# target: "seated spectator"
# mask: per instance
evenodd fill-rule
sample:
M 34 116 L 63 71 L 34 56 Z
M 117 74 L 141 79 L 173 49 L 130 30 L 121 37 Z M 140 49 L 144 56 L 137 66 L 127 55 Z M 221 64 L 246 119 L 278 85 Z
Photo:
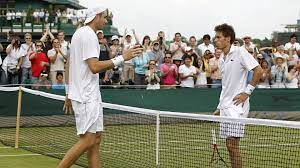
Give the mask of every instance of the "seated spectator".
M 190 57 L 192 56 L 184 55 L 183 60 L 184 64 L 179 67 L 179 75 L 181 80 L 181 84 L 180 84 L 182 88 L 194 88 L 194 80 L 197 79 L 197 71 L 195 66 L 191 65 L 192 58 Z
M 43 45 L 41 41 L 36 41 L 36 51 L 30 54 L 29 58 L 31 62 L 32 68 L 32 81 L 31 83 L 35 85 L 39 84 L 41 78 L 43 82 L 44 80 L 45 82 L 44 78 L 48 76 L 46 72 L 47 67 L 49 67 L 49 64 L 48 59 L 46 55 L 43 51 L 42 46 L 43 48 Z M 40 87 L 36 86 L 32 88 L 38 88 Z M 42 73 L 43 71 L 43 75 L 41 75 Z
M 31 34 L 27 33 L 24 35 L 25 41 L 27 43 L 25 43 L 21 45 L 21 49 L 23 53 L 22 55 L 23 57 L 23 62 L 21 66 L 22 72 L 21 78 L 21 82 L 22 84 L 26 84 L 26 80 L 29 80 L 31 83 L 31 77 L 32 73 L 31 68 L 31 63 L 29 59 L 29 55 L 36 50 L 34 43 L 32 42 L 32 38 Z
M 159 71 L 160 71 L 160 67 L 164 60 L 165 55 L 163 50 L 161 48 L 160 50 L 159 43 L 158 41 L 153 41 L 152 46 L 153 44 L 151 51 L 149 52 L 148 53 L 150 60 L 155 60 L 157 63 Z
M 270 88 L 271 76 L 271 69 L 270 69 L 267 61 L 263 59 L 260 64 L 263 70 L 263 73 L 257 86 L 259 88 Z
M 207 88 L 207 80 L 205 67 L 202 60 L 204 58 L 199 58 L 198 61 L 197 73 L 198 72 L 196 83 L 196 87 L 199 88 Z
M 285 58 L 281 56 L 277 56 L 275 59 L 275 63 L 277 63 L 271 67 L 272 83 L 271 87 L 274 88 L 285 88 L 285 84 L 287 75 L 286 65 L 285 67 L 284 62 Z
M 299 78 L 299 71 L 295 65 L 291 65 L 288 67 L 288 71 L 286 83 L 286 88 L 298 88 Z
M 149 63 L 149 68 L 146 72 L 145 75 L 145 79 L 147 84 L 147 88 L 145 89 L 150 90 L 155 90 L 160 89 L 160 73 L 161 72 L 157 71 L 156 66 L 156 61 L 154 60 L 150 60 Z
M 187 44 L 183 42 L 182 43 L 182 38 L 180 33 L 176 33 L 175 36 L 175 42 L 171 43 L 170 46 L 170 52 L 171 50 L 173 60 L 181 60 L 183 55 L 184 55 L 185 51 L 185 49 L 187 46 Z
M 34 84 L 34 89 L 50 89 L 51 87 L 51 83 L 48 79 L 48 74 L 46 70 L 43 70 L 38 78 L 37 82 Z
M 7 57 L 4 59 L 7 59 L 7 75 L 8 83 L 11 84 L 19 84 L 19 78 L 20 68 L 23 61 L 23 52 L 20 48 L 21 44 L 19 37 L 13 37 L 11 44 L 8 45 L 6 49 Z
M 112 85 L 116 86 L 117 85 L 121 85 L 122 83 L 122 77 L 123 79 L 122 71 L 121 67 L 114 67 L 114 68 L 107 71 L 106 72 L 105 76 L 102 83 L 105 85 Z
M 119 43 L 119 39 L 118 36 L 114 35 L 116 36 L 112 36 L 112 45 L 110 47 L 112 58 L 116 57 L 117 56 L 122 55 L 122 48 Z
M 54 39 L 52 42 L 53 49 L 49 50 L 47 54 L 50 61 L 50 79 L 53 84 L 56 80 L 57 71 L 58 72 L 62 72 L 63 74 L 63 76 L 65 76 L 64 63 L 66 62 L 67 58 L 67 53 L 66 48 L 61 48 L 61 47 L 60 43 L 58 39 Z
M 52 83 L 52 89 L 59 90 L 64 90 L 65 88 L 65 84 L 63 79 L 64 79 L 63 73 L 61 72 L 57 72 L 56 75 L 56 81 Z
M 215 48 L 214 47 L 211 43 L 210 45 L 211 41 L 210 42 L 211 38 L 210 35 L 207 34 L 203 36 L 203 43 L 198 46 L 198 47 L 203 55 L 204 53 L 204 52 L 208 50 L 212 53 L 216 52 L 215 51 Z
M 218 49 L 216 49 L 215 52 L 214 57 L 209 60 L 209 66 L 211 70 L 211 73 L 212 85 L 213 83 L 212 88 L 221 88 L 222 76 L 221 77 L 220 62 L 220 57 L 222 53 L 222 50 Z
M 132 63 L 135 68 L 134 83 L 136 85 L 145 85 L 145 74 L 146 70 L 149 66 L 148 62 L 149 64 L 150 59 L 147 53 L 146 52 L 142 52 L 144 53 L 140 56 L 135 57 L 132 59 Z M 139 88 L 141 87 L 136 87 Z
M 170 51 L 167 51 L 164 58 L 164 62 L 161 66 L 160 68 L 162 77 L 161 76 L 162 86 L 163 84 L 162 88 L 167 89 L 176 89 L 176 79 L 178 76 L 178 69 L 176 65 L 172 63 L 172 55 Z

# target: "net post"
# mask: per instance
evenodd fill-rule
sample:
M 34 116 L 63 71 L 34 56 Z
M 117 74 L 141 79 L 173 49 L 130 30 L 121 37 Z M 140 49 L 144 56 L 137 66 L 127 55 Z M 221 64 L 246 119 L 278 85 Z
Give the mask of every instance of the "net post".
M 15 141 L 15 148 L 18 149 L 19 147 L 19 136 L 20 120 L 21 109 L 22 99 L 22 88 L 23 87 L 19 86 L 18 97 L 17 115 L 16 120 L 16 126 Z
M 160 114 L 161 113 L 157 112 L 156 117 L 156 168 L 159 168 L 159 147 L 160 143 L 159 145 L 160 139 Z

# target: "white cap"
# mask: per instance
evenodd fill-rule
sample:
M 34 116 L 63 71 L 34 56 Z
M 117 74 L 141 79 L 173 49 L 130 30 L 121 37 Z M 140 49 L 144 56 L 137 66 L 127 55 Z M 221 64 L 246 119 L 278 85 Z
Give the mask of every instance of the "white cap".
M 188 46 L 188 47 L 185 48 L 186 53 L 187 52 L 191 50 L 192 50 L 192 48 Z
M 101 33 L 103 34 L 103 31 L 102 30 L 98 30 L 97 29 L 96 34 Z
M 258 58 L 262 58 L 260 59 L 264 58 L 262 54 L 258 54 L 257 57 Z
M 132 34 L 131 33 L 127 33 L 125 36 L 125 37 L 130 36 L 132 37 Z
M 101 13 L 105 11 L 106 10 L 108 9 L 100 6 L 96 6 L 98 7 L 89 8 L 86 13 L 87 13 L 86 16 L 85 22 L 84 23 L 85 25 L 89 23 L 94 20 L 94 19 L 96 15 Z
M 114 41 L 115 40 L 119 40 L 119 37 L 115 35 L 113 36 L 112 36 L 111 40 Z

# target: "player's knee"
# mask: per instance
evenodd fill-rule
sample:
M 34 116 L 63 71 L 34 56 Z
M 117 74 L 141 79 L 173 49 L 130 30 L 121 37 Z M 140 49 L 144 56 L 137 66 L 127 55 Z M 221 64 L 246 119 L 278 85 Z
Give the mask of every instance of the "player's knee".
M 95 139 L 95 144 L 98 145 L 100 144 L 101 140 L 101 134 L 99 133 L 97 133 Z
M 88 148 L 92 147 L 95 143 L 95 135 L 93 134 L 88 134 L 90 133 L 86 134 L 80 138 L 82 139 L 84 145 L 85 145 L 86 148 Z

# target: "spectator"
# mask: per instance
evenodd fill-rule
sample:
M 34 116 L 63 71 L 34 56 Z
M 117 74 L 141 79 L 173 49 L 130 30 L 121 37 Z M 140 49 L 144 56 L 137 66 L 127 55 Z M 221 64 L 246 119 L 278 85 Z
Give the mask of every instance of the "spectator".
M 285 88 L 285 85 L 287 74 L 286 66 L 284 64 L 285 58 L 281 56 L 277 56 L 275 59 L 275 63 L 277 63 L 271 67 L 272 81 L 272 88 Z
M 66 48 L 61 48 L 61 47 L 60 43 L 58 39 L 54 39 L 52 42 L 53 49 L 52 47 L 52 49 L 48 51 L 47 55 L 50 61 L 50 79 L 53 84 L 56 80 L 57 71 L 58 72 L 62 72 L 63 74 L 63 76 L 65 76 L 64 71 L 65 73 L 64 66 L 65 61 L 66 63 L 67 57 L 67 53 Z
M 197 77 L 197 72 L 196 68 L 192 65 L 191 64 L 191 60 L 192 60 L 191 56 L 185 55 L 183 58 L 184 64 L 179 67 L 179 74 L 181 81 L 181 87 L 186 88 L 194 88 L 194 81 Z
M 176 65 L 172 63 L 172 55 L 170 51 L 168 51 L 165 53 L 164 62 L 160 68 L 162 77 L 161 78 L 162 84 L 165 85 L 161 88 L 168 89 L 176 89 L 176 79 L 178 76 L 178 69 Z
M 134 83 L 136 85 L 145 85 L 145 74 L 146 70 L 149 66 L 148 63 L 150 60 L 150 59 L 147 53 L 146 52 L 142 52 L 144 53 L 141 56 L 135 57 L 132 59 L 132 64 L 133 64 L 135 68 L 135 72 Z M 139 88 L 141 87 L 136 87 Z
M 191 47 L 186 47 L 185 50 L 186 54 L 190 56 L 191 56 L 192 59 L 191 64 L 192 65 L 196 67 L 198 67 L 198 58 L 201 58 L 197 56 L 197 55 Z
M 149 63 L 149 68 L 146 72 L 145 75 L 145 79 L 147 84 L 147 88 L 145 89 L 150 90 L 155 90 L 160 89 L 160 73 L 161 72 L 157 71 L 156 66 L 156 61 L 154 60 L 150 60 Z
M 32 76 L 31 63 L 29 59 L 29 55 L 36 50 L 34 43 L 32 42 L 32 38 L 31 34 L 27 33 L 24 35 L 25 41 L 25 43 L 21 45 L 22 54 L 23 58 L 23 62 L 21 67 L 22 69 L 21 82 L 22 84 L 26 84 L 26 80 L 29 80 L 30 83 L 32 79 L 31 78 Z
M 23 57 L 22 56 L 22 52 L 20 49 L 21 44 L 20 41 L 19 37 L 14 37 L 11 42 L 12 43 L 8 45 L 6 49 L 7 57 L 4 59 L 7 59 L 7 68 L 8 76 L 7 74 L 9 84 L 19 84 L 19 77 L 20 67 L 22 64 Z
M 112 85 L 114 86 L 121 85 L 123 76 L 122 75 L 122 69 L 119 67 L 114 67 L 114 68 L 107 71 L 106 72 L 105 76 L 103 80 L 103 84 L 106 85 Z
M 277 52 L 277 47 L 279 46 L 279 42 L 277 40 L 273 39 L 272 41 L 271 52 L 273 54 Z
M 164 52 L 170 49 L 169 48 L 169 47 L 166 41 L 165 37 L 165 33 L 163 31 L 159 31 L 161 32 L 158 32 L 157 40 L 159 43 L 160 50 L 164 51 Z
M 187 47 L 187 44 L 183 42 L 181 38 L 182 38 L 180 33 L 176 33 L 175 36 L 175 42 L 171 43 L 170 46 L 170 51 L 172 52 L 172 56 L 173 60 L 182 60 L 182 56 L 183 56 L 185 52 L 185 48 Z
M 106 38 L 105 39 L 104 34 L 102 30 L 98 30 L 96 33 L 97 35 L 100 47 L 100 51 L 99 60 L 102 61 L 108 60 L 112 58 L 111 53 L 110 47 L 108 45 Z M 106 71 L 102 71 L 104 72 L 99 73 L 100 82 L 103 81 L 103 80 L 105 76 Z
M 198 58 L 202 56 L 201 50 L 199 49 L 197 44 L 197 40 L 195 36 L 191 36 L 189 40 L 189 45 L 193 50 L 193 51 L 197 56 Z
M 212 85 L 213 83 L 212 88 L 221 88 L 221 81 L 222 79 L 220 67 L 220 57 L 222 53 L 222 50 L 218 49 L 216 49 L 215 52 L 214 57 L 209 60 L 209 65 L 211 69 L 211 73 Z
M 56 11 L 55 19 L 55 23 L 58 24 L 60 21 L 61 13 L 59 9 Z
M 151 52 L 151 40 L 149 36 L 147 35 L 143 38 L 142 45 L 144 49 L 144 52 Z
M 45 10 L 45 22 L 46 24 L 49 23 L 49 17 L 50 15 L 48 11 L 49 10 Z
M 277 47 L 277 51 L 274 55 L 274 59 L 276 59 L 278 57 L 283 57 L 284 59 L 284 64 L 286 72 L 287 73 L 288 66 L 287 59 L 290 57 L 288 55 L 284 53 L 284 47 L 285 46 L 281 45 Z
M 46 55 L 48 51 L 48 50 L 52 49 L 53 45 L 52 47 L 52 40 L 56 39 L 55 38 L 48 28 L 46 29 L 45 29 L 44 33 L 40 40 L 41 41 L 42 41 L 44 45 L 43 46 L 43 51 Z
M 112 41 L 112 45 L 110 47 L 112 59 L 113 58 L 117 56 L 122 55 L 122 48 L 119 43 L 119 37 L 115 35 L 114 36 L 113 35 L 111 39 Z
M 9 26 L 12 26 L 12 13 L 9 9 L 6 14 L 6 19 Z
M 59 30 L 57 35 L 57 39 L 59 40 L 61 47 L 61 48 L 65 48 L 63 49 L 69 52 L 66 53 L 69 53 L 70 45 L 69 41 L 66 41 L 65 39 L 65 35 L 63 30 Z
M 160 50 L 159 43 L 158 41 L 153 41 L 152 46 L 153 44 L 151 51 L 149 52 L 148 53 L 150 60 L 155 60 L 158 66 L 160 72 L 160 68 L 161 64 L 163 64 L 164 59 L 165 55 L 163 50 L 161 48 Z
M 300 55 L 300 44 L 298 43 L 297 42 L 297 36 L 296 34 L 292 34 L 290 37 L 290 42 L 286 43 L 284 47 L 284 49 L 287 54 L 292 55 L 296 54 Z
M 251 38 L 250 36 L 246 36 L 242 39 L 244 40 L 244 45 L 241 47 L 244 47 L 250 54 L 254 55 L 259 52 L 258 51 L 257 47 L 251 42 Z
M 207 79 L 206 75 L 205 66 L 203 64 L 202 57 L 201 57 L 196 61 L 198 61 L 198 65 L 197 70 L 198 73 L 196 83 L 196 87 L 199 88 L 207 88 Z
M 57 90 L 63 90 L 65 89 L 65 85 L 64 80 L 63 72 L 57 72 L 56 75 L 56 81 L 52 83 L 52 89 Z
M 16 14 L 16 22 L 17 24 L 21 24 L 22 22 L 21 21 L 22 13 L 19 11 L 17 11 Z
M 234 43 L 232 44 L 235 46 L 240 47 L 241 45 L 238 39 L 235 39 Z
M 37 8 L 33 13 L 33 18 L 34 16 L 35 23 L 39 24 L 40 22 L 39 11 Z
M 299 72 L 296 66 L 295 65 L 291 65 L 288 67 L 288 71 L 286 83 L 286 88 L 298 88 L 299 78 Z
M 135 72 L 134 67 L 131 60 L 124 62 L 123 72 L 124 78 L 124 82 L 130 85 L 134 84 L 133 83 L 134 77 Z M 127 28 L 125 31 L 125 39 L 122 38 L 121 43 L 121 44 L 123 47 L 123 52 L 124 52 L 130 48 L 134 47 L 135 45 L 139 43 L 137 36 L 135 35 L 134 35 L 136 42 L 135 44 L 132 40 L 132 36 L 131 34 L 127 32 Z M 133 31 L 134 33 L 135 34 L 135 31 Z
M 3 47 L 1 43 L 0 44 L 0 85 L 7 83 L 6 82 L 6 72 L 3 70 L 2 66 L 3 62 L 2 60 L 1 53 L 3 51 Z
M 39 84 L 47 82 L 45 79 L 48 75 L 47 76 L 46 70 L 49 65 L 48 59 L 46 55 L 43 51 L 43 45 L 41 41 L 36 41 L 36 51 L 30 54 L 29 58 L 31 62 L 32 68 L 32 81 L 31 83 L 35 85 L 33 88 L 37 89 L 39 88 Z
M 210 42 L 211 38 L 210 35 L 207 34 L 203 36 L 203 43 L 198 46 L 198 47 L 203 55 L 205 51 L 208 50 L 213 54 L 214 54 L 215 50 L 214 46 L 211 44 L 210 45 L 211 41 Z
M 26 22 L 27 12 L 26 14 L 25 10 L 23 10 L 21 16 L 22 25 L 23 24 L 27 23 Z
M 259 88 L 270 88 L 271 76 L 271 69 L 270 69 L 267 61 L 263 59 L 260 64 L 263 70 L 263 73 L 257 86 Z
M 269 68 L 274 64 L 273 59 L 273 51 L 276 51 L 277 53 L 277 49 L 278 48 L 274 49 L 271 47 L 262 47 L 264 48 L 260 48 L 259 51 L 261 54 L 263 59 L 267 61 L 268 63 Z M 260 54 L 258 54 L 257 56 L 258 58 Z
M 211 50 L 206 50 L 204 53 L 202 61 L 203 61 L 204 71 L 205 69 L 207 80 L 208 88 L 211 88 L 212 81 L 211 76 L 211 71 L 210 62 L 209 64 L 210 59 L 214 57 L 213 55 L 214 54 L 209 51 Z

